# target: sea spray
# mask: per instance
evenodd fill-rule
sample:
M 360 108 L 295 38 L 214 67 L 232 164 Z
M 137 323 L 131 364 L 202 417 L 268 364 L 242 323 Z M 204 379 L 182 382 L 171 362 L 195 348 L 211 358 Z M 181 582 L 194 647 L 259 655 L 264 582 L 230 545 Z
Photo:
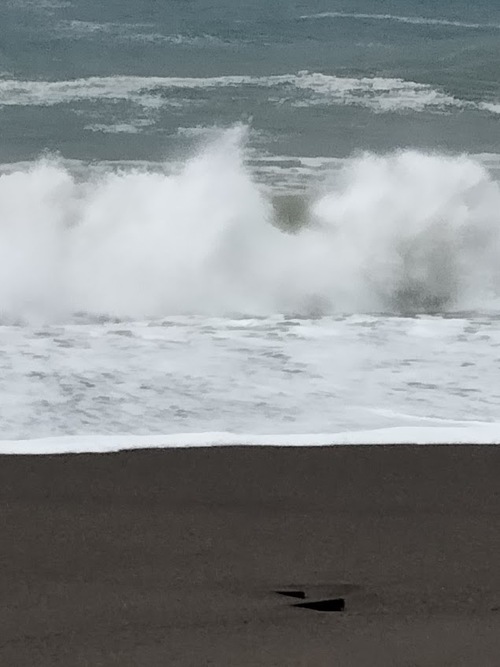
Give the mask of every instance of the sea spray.
M 289 313 L 301 315 L 359 312 L 412 313 L 495 307 L 500 291 L 500 187 L 487 170 L 471 158 L 431 155 L 409 151 L 384 156 L 364 155 L 354 159 L 320 183 L 301 209 L 301 224 L 292 231 L 285 230 L 267 192 L 255 182 L 246 163 L 246 128 L 238 127 L 222 132 L 172 175 L 127 169 L 79 179 L 57 161 L 43 160 L 0 176 L 0 311 L 3 321 L 64 320 L 79 312 L 123 318 L 144 318 L 183 314 L 252 314 Z
M 356 307 L 366 310 L 373 308 L 391 312 L 439 312 L 454 308 L 479 308 L 491 305 L 490 299 L 498 294 L 499 283 L 498 260 L 500 256 L 500 188 L 481 165 L 466 156 L 450 157 L 406 151 L 387 156 L 366 155 L 351 161 L 326 193 L 314 203 L 312 213 L 321 222 L 324 233 L 330 235 L 337 265 L 348 287 L 345 308 L 349 311 Z

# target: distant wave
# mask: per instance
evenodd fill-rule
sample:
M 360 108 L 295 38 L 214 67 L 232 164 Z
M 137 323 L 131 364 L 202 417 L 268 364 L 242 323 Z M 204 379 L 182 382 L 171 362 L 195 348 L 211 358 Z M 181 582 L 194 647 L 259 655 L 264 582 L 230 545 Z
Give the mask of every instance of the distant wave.
M 235 43 L 210 34 L 195 35 L 183 34 L 163 34 L 151 31 L 155 24 L 147 24 L 119 22 L 96 22 L 76 20 L 66 20 L 55 23 L 54 32 L 56 36 L 74 39 L 82 39 L 105 35 L 115 40 L 123 42 L 137 42 L 199 47 L 231 45 Z
M 0 175 L 0 311 L 3 321 L 69 318 L 75 312 L 122 317 L 158 317 L 177 314 L 251 314 L 290 313 L 307 315 L 355 312 L 406 313 L 488 308 L 500 298 L 500 185 L 480 163 L 468 157 L 450 157 L 407 151 L 385 156 L 366 155 L 349 161 L 324 182 L 319 194 L 306 198 L 296 209 L 301 218 L 293 233 L 282 228 L 275 205 L 253 178 L 246 165 L 245 128 L 227 130 L 174 173 L 152 173 L 133 169 L 76 176 L 56 162 L 41 161 Z
M 346 12 L 324 12 L 308 15 L 303 15 L 299 17 L 302 20 L 329 18 L 344 18 L 364 20 L 390 21 L 415 25 L 429 25 L 455 27 L 457 28 L 483 30 L 500 30 L 500 24 L 464 22 L 455 20 L 420 17 L 404 16 L 388 14 L 354 13 Z
M 7 6 L 12 8 L 19 9 L 47 10 L 57 10 L 71 7 L 71 0 L 6 0 Z
M 178 94 L 185 90 L 204 92 L 216 89 L 254 87 L 270 89 L 268 100 L 270 104 L 288 104 L 292 106 L 337 105 L 350 105 L 366 107 L 376 112 L 411 111 L 444 111 L 451 108 L 462 108 L 469 105 L 429 85 L 396 78 L 370 77 L 344 77 L 303 71 L 295 74 L 260 76 L 239 75 L 210 77 L 147 77 L 127 76 L 99 77 L 62 81 L 27 81 L 11 79 L 0 79 L 0 106 L 49 106 L 87 100 L 124 100 L 146 107 L 158 107 L 170 103 L 167 94 Z
M 110 124 L 96 123 L 85 126 L 85 130 L 107 134 L 138 134 L 143 128 L 152 124 L 152 121 L 138 119 L 133 122 L 123 123 L 112 123 Z

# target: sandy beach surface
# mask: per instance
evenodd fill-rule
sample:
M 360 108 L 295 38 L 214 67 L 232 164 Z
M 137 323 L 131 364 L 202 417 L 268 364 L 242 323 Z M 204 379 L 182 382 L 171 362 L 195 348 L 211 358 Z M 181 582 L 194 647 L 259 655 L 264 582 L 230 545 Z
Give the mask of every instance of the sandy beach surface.
M 398 666 L 498 667 L 500 659 L 500 447 L 451 445 L 414 447 L 232 448 L 149 450 L 103 455 L 0 457 L 0 591 L 0 664 L 7 667 L 188 666 Z M 294 604 L 344 598 L 344 611 L 321 612 Z M 298 591 L 304 600 L 276 593 Z

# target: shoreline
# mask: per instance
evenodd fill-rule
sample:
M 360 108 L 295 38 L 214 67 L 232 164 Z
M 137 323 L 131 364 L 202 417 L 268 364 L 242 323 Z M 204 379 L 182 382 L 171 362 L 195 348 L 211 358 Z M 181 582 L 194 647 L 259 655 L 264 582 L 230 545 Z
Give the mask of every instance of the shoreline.
M 3 537 L 0 663 L 10 665 L 64 666 L 207 665 L 347 665 L 467 665 L 496 666 L 500 652 L 500 573 L 495 565 L 500 551 L 500 448 L 494 445 L 360 445 L 324 447 L 224 447 L 122 451 L 118 453 L 0 457 L 0 515 Z M 301 601 L 276 592 L 302 592 L 305 602 L 343 598 L 346 609 L 331 613 L 293 606 Z
M 261 447 L 288 448 L 305 448 L 343 446 L 467 446 L 495 446 L 500 444 L 500 423 L 461 421 L 452 421 L 440 426 L 395 426 L 358 431 L 306 434 L 246 434 L 227 432 L 180 433 L 148 435 L 79 435 L 55 436 L 32 439 L 0 440 L 0 455 L 20 455 L 24 456 L 41 455 L 96 454 L 119 453 L 128 451 L 182 449 Z

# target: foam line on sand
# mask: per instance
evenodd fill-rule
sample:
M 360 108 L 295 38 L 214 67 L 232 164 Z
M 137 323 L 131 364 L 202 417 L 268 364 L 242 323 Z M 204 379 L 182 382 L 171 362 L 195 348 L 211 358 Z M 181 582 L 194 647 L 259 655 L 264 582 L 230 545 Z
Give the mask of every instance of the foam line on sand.
M 227 432 L 219 433 L 186 433 L 159 435 L 103 435 L 65 436 L 25 440 L 8 440 L 0 441 L 0 454 L 37 455 L 79 453 L 105 453 L 136 449 L 149 449 L 227 446 L 259 446 L 292 447 L 343 445 L 389 445 L 408 444 L 423 445 L 446 444 L 472 444 L 485 445 L 500 444 L 500 424 L 487 424 L 475 422 L 453 422 L 454 426 L 426 427 L 401 427 L 327 434 L 291 434 L 245 435 Z

